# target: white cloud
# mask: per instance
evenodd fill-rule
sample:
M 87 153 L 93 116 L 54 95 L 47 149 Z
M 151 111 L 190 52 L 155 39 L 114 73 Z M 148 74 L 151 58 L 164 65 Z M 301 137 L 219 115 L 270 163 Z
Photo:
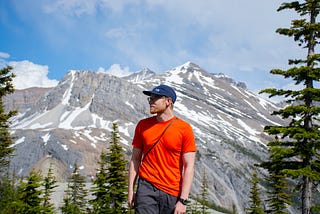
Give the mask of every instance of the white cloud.
M 5 59 L 10 57 L 10 55 L 9 54 L 4 52 L 0 52 L 0 58 L 4 58 Z
M 133 71 L 147 66 L 157 72 L 161 72 L 189 61 L 195 62 L 209 72 L 224 73 L 238 81 L 245 81 L 250 90 L 259 90 L 265 87 L 264 83 L 266 80 L 273 81 L 269 71 L 274 68 L 286 68 L 288 59 L 299 58 L 306 55 L 293 43 L 292 39 L 276 34 L 275 30 L 280 27 L 288 27 L 295 13 L 290 11 L 275 12 L 283 1 L 259 1 L 253 0 L 235 1 L 203 0 L 199 1 L 187 0 L 177 0 L 173 1 L 161 0 L 119 0 L 115 1 L 105 0 L 55 0 L 32 0 L 28 1 L 10 0 L 14 3 L 15 11 L 26 26 L 33 26 L 32 32 L 39 37 L 38 42 L 45 41 L 46 52 L 43 56 L 55 57 L 50 51 L 61 53 L 58 65 L 50 65 L 51 70 L 56 66 L 66 66 L 62 68 L 54 68 L 55 72 L 63 72 L 74 67 L 81 69 L 86 69 L 88 64 L 92 67 L 108 64 L 118 63 L 124 66 L 128 65 Z M 103 68 L 99 69 L 114 75 L 121 76 L 129 74 L 129 70 L 118 65 L 112 65 L 109 70 Z M 67 65 L 64 65 L 66 58 L 70 58 Z M 15 56 L 16 59 L 20 58 L 25 56 Z M 12 45 L 20 43 L 12 41 Z M 22 51 L 28 54 L 28 49 Z
M 106 73 L 107 72 L 103 67 L 99 67 L 97 71 L 97 73 Z
M 129 67 L 120 68 L 122 67 L 118 64 L 113 64 L 113 66 L 112 64 L 108 70 L 103 69 L 105 68 L 100 67 L 98 70 L 98 72 L 104 72 L 109 74 L 112 75 L 119 77 L 122 77 L 127 76 L 133 73 L 131 71 L 130 73 Z
M 53 87 L 57 85 L 59 81 L 49 79 L 47 75 L 48 75 L 48 66 L 35 64 L 29 61 L 25 60 L 23 61 L 15 61 L 9 62 L 9 65 L 13 67 L 13 72 L 16 76 L 13 81 L 13 82 L 15 89 L 23 89 L 33 87 Z

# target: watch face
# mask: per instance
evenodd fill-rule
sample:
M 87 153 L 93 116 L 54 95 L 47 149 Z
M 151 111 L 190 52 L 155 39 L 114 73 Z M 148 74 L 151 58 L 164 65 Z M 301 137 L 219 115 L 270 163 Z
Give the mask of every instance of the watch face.
M 179 200 L 182 204 L 187 205 L 189 201 L 186 199 L 179 198 Z

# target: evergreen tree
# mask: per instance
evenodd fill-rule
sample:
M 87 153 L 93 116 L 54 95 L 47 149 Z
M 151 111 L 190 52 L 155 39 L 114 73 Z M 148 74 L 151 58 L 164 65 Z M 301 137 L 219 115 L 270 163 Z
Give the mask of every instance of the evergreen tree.
M 16 177 L 14 173 L 11 178 L 8 171 L 6 175 L 6 176 L 1 177 L 0 194 L 0 214 L 4 214 L 17 213 L 18 209 L 18 207 L 22 207 L 18 205 L 22 203 L 19 199 L 18 188 L 16 182 Z
M 274 89 L 274 88 L 262 90 L 261 93 L 269 93 L 270 97 L 277 96 L 284 96 L 288 105 L 280 110 L 273 112 L 274 115 L 280 115 L 283 119 L 291 121 L 285 126 L 265 126 L 266 133 L 280 137 L 280 140 L 276 140 L 268 144 L 272 155 L 277 156 L 276 161 L 271 160 L 263 163 L 263 167 L 267 168 L 271 172 L 278 172 L 294 179 L 300 188 L 303 214 L 309 214 L 315 200 L 312 200 L 313 183 L 320 180 L 320 162 L 319 157 L 320 151 L 320 136 L 319 117 L 320 109 L 319 105 L 320 97 L 320 89 L 315 87 L 315 83 L 319 83 L 320 71 L 318 64 L 320 60 L 320 54 L 315 53 L 315 47 L 319 44 L 320 30 L 320 23 L 315 21 L 319 14 L 320 8 L 320 0 L 304 0 L 284 3 L 279 7 L 278 12 L 287 9 L 293 9 L 302 18 L 292 21 L 290 28 L 281 28 L 277 29 L 277 33 L 291 37 L 303 48 L 307 49 L 307 54 L 305 59 L 301 59 L 289 60 L 290 68 L 286 70 L 278 69 L 273 69 L 270 73 L 282 76 L 293 80 L 295 84 L 300 86 L 300 89 Z
M 14 88 L 12 82 L 12 81 L 15 76 L 12 72 L 12 67 L 8 66 L 0 70 L 0 173 L 4 171 L 8 166 L 10 158 L 11 157 L 14 150 L 14 149 L 15 148 L 11 147 L 13 143 L 11 139 L 10 134 L 8 130 L 9 128 L 9 124 L 8 120 L 17 113 L 15 112 L 17 111 L 12 111 L 12 110 L 6 113 L 4 108 L 3 101 L 3 97 L 14 92 Z
M 209 204 L 208 203 L 207 196 L 208 198 L 208 182 L 206 172 L 204 169 L 203 174 L 201 187 L 201 192 L 197 196 L 195 199 L 195 201 L 190 207 L 190 211 L 188 211 L 188 213 L 197 214 L 203 214 L 208 213 L 207 208 Z
M 26 181 L 22 181 L 19 187 L 19 195 L 20 203 L 16 203 L 19 205 L 19 212 L 17 213 L 31 214 L 35 214 L 44 212 L 43 211 L 42 202 L 43 202 L 41 186 L 42 177 L 41 177 L 40 173 L 33 170 L 31 170 L 29 175 L 26 179 Z
M 249 205 L 250 207 L 246 209 L 247 212 L 245 213 L 252 214 L 262 214 L 264 213 L 262 207 L 262 201 L 260 197 L 260 188 L 258 187 L 259 183 L 259 179 L 256 170 L 253 173 L 252 177 L 250 183 L 251 181 L 252 187 L 251 185 L 250 196 Z
M 207 209 L 208 205 L 208 199 L 207 201 L 208 191 L 208 182 L 206 172 L 204 169 L 203 174 L 201 187 L 201 191 L 194 200 L 195 202 L 191 204 L 190 209 L 189 211 L 188 209 L 188 213 L 197 214 L 201 214 L 208 213 Z
M 230 213 L 234 214 L 237 214 L 237 208 L 235 204 L 233 204 L 232 207 L 232 212 Z
M 268 192 L 271 196 L 267 201 L 269 202 L 270 209 L 268 209 L 267 213 L 280 214 L 285 214 L 289 212 L 287 211 L 286 210 L 286 204 L 290 205 L 291 203 L 289 199 L 291 195 L 291 194 L 288 193 L 288 189 L 286 180 L 286 176 L 281 174 L 282 173 L 271 172 L 270 178 L 266 179 L 270 182 L 272 190 Z
M 208 182 L 206 172 L 204 169 L 202 183 L 201 188 L 201 192 L 200 196 L 201 196 L 200 200 L 201 208 L 201 213 L 204 214 L 209 212 L 207 212 L 208 200 L 207 201 L 208 193 Z
M 54 205 L 50 202 L 51 196 L 54 191 L 53 189 L 57 187 L 55 178 L 52 171 L 52 165 L 51 163 L 46 176 L 44 179 L 43 184 L 44 189 L 43 196 L 43 203 L 44 213 L 49 213 L 47 214 L 55 213 L 54 209 Z
M 9 166 L 9 162 L 14 150 L 13 142 L 10 136 L 9 129 L 9 119 L 17 113 L 13 110 L 6 112 L 4 107 L 3 100 L 5 96 L 14 92 L 14 88 L 12 82 L 15 76 L 12 72 L 13 67 L 7 66 L 7 67 L 0 69 L 0 213 L 8 213 L 13 212 L 17 209 L 13 204 L 14 201 L 17 201 L 17 189 L 15 185 L 15 180 L 10 180 L 9 172 L 8 171 L 5 173 Z
M 270 207 L 267 212 L 271 213 L 280 214 L 284 214 L 288 212 L 286 211 L 287 205 L 291 205 L 290 197 L 293 195 L 289 193 L 289 189 L 287 185 L 286 179 L 286 175 L 285 175 L 280 171 L 283 169 L 279 168 L 276 167 L 269 170 L 269 178 L 268 176 L 267 180 L 269 183 L 271 188 L 268 192 L 270 196 L 267 201 L 268 201 L 269 207 Z M 276 152 L 272 151 L 270 151 L 271 154 L 270 159 L 271 159 L 273 163 L 281 161 L 281 158 L 279 161 L 279 157 Z M 276 146 L 271 149 L 276 149 Z M 278 140 L 278 138 L 275 139 Z
M 128 209 L 124 206 L 127 198 L 127 171 L 126 166 L 127 162 L 124 157 L 123 151 L 119 141 L 118 127 L 116 123 L 113 123 L 113 130 L 111 133 L 111 137 L 112 139 L 110 143 L 109 150 L 106 155 L 107 169 L 106 181 L 107 187 L 107 191 L 109 206 L 109 213 L 125 213 Z
M 199 214 L 200 213 L 199 208 L 199 203 L 198 201 L 200 197 L 197 195 L 195 198 L 195 200 L 191 205 L 189 210 L 187 210 L 187 213 L 195 214 Z
M 65 190 L 64 201 L 64 205 L 60 208 L 63 214 L 83 214 L 87 212 L 87 200 L 86 198 L 88 194 L 88 192 L 86 188 L 85 177 L 83 176 L 79 173 L 79 169 L 76 163 L 74 165 L 74 170 L 72 174 L 69 178 L 68 185 L 67 189 Z
M 92 191 L 93 193 L 91 194 L 95 197 L 90 202 L 92 205 L 93 209 L 93 213 L 99 214 L 106 213 L 108 212 L 109 208 L 110 201 L 108 195 L 106 177 L 107 179 L 107 168 L 106 155 L 103 151 L 100 155 L 99 168 L 95 178 L 93 181 Z

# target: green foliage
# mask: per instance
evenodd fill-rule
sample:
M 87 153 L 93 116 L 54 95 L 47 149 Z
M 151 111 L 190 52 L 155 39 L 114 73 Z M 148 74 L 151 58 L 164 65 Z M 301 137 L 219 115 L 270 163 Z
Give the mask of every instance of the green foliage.
M 72 202 L 72 198 L 69 196 L 65 196 L 63 200 L 64 201 L 64 205 L 60 208 L 62 213 L 65 214 L 75 214 L 79 213 L 79 214 L 83 213 L 83 214 L 86 212 L 81 211 L 79 206 L 75 204 Z
M 311 209 L 312 213 L 316 213 L 314 214 L 320 213 L 320 206 L 313 206 Z
M 262 208 L 262 201 L 260 197 L 260 189 L 258 185 L 259 185 L 259 179 L 256 171 L 254 171 L 250 183 L 251 181 L 252 186 L 251 187 L 250 193 L 249 208 L 246 208 L 246 213 L 251 214 L 263 214 L 264 212 Z
M 294 59 L 289 60 L 290 68 L 286 70 L 278 69 L 271 70 L 270 74 L 280 75 L 288 79 L 292 79 L 295 85 L 299 85 L 298 89 L 294 90 L 290 89 L 264 89 L 260 93 L 268 93 L 270 97 L 277 96 L 285 96 L 288 106 L 272 113 L 278 115 L 290 123 L 286 126 L 269 126 L 265 127 L 265 132 L 276 137 L 276 140 L 268 144 L 271 155 L 270 160 L 262 163 L 262 166 L 267 169 L 272 176 L 275 182 L 280 182 L 287 177 L 291 177 L 298 184 L 297 189 L 301 191 L 302 204 L 302 213 L 310 213 L 311 208 L 313 183 L 320 180 L 320 131 L 319 122 L 320 108 L 319 104 L 320 96 L 320 89 L 315 87 L 320 79 L 320 70 L 319 66 L 320 58 L 320 54 L 315 53 L 315 47 L 319 44 L 320 32 L 320 23 L 315 21 L 319 14 L 320 8 L 320 1 L 316 0 L 307 0 L 303 1 L 296 1 L 282 4 L 278 10 L 293 9 L 302 19 L 292 20 L 291 28 L 281 28 L 277 29 L 277 33 L 293 38 L 297 42 L 299 46 L 307 50 L 307 54 L 305 59 Z M 278 178 L 274 177 L 278 173 L 284 177 Z M 288 203 L 284 199 L 281 203 Z M 279 206 L 278 209 L 283 209 Z
M 69 178 L 67 190 L 66 188 L 64 198 L 64 203 L 62 207 L 60 208 L 63 214 L 83 214 L 87 212 L 87 200 L 86 198 L 88 194 L 88 190 L 87 192 L 86 187 L 85 177 L 83 176 L 79 173 L 79 169 L 76 163 L 74 165 L 74 170 L 72 174 Z
M 110 202 L 110 198 L 108 197 L 107 184 L 106 177 L 107 179 L 107 168 L 106 155 L 103 151 L 100 155 L 99 168 L 95 178 L 93 181 L 93 186 L 91 190 L 93 193 L 91 194 L 95 197 L 90 202 L 92 205 L 94 214 L 95 213 L 107 213 L 109 209 Z
M 9 124 L 8 120 L 17 113 L 16 112 L 12 110 L 6 113 L 4 108 L 3 101 L 3 97 L 14 92 L 14 88 L 12 82 L 12 81 L 15 76 L 12 72 L 12 67 L 8 66 L 0 70 L 0 173 L 4 171 L 4 169 L 8 167 L 10 157 L 11 157 L 14 150 L 14 148 L 10 146 L 13 144 L 13 143 L 11 139 L 10 134 L 8 130 L 9 128 Z
M 18 188 L 16 184 L 16 178 L 14 174 L 11 178 L 7 172 L 7 175 L 0 178 L 0 214 L 5 214 L 16 213 L 18 209 L 17 210 L 18 206 L 16 205 L 20 203 L 19 202 Z
M 293 194 L 288 193 L 288 188 L 286 180 L 286 177 L 279 172 L 272 172 L 271 176 L 267 179 L 270 183 L 271 187 L 271 190 L 267 193 L 269 193 L 271 197 L 267 200 L 269 204 L 270 209 L 268 209 L 269 214 L 270 213 L 279 214 L 285 214 L 289 212 L 286 210 L 287 206 L 285 205 L 290 205 L 291 203 L 290 198 Z
M 267 179 L 272 189 L 268 192 L 270 196 L 267 201 L 268 201 L 269 207 L 268 212 L 273 213 L 279 214 L 283 214 L 287 213 L 286 209 L 291 203 L 290 199 L 293 195 L 289 193 L 289 189 L 287 185 L 286 175 L 284 173 L 283 167 L 288 165 L 288 163 L 284 163 L 280 164 L 282 159 L 282 155 L 286 153 L 288 155 L 292 154 L 292 150 L 284 148 L 278 146 L 280 141 L 276 140 L 268 145 L 273 144 L 271 148 L 271 154 L 270 159 L 272 160 L 268 163 L 263 163 L 262 166 L 266 166 L 269 170 L 269 176 Z M 278 164 L 272 164 L 268 166 L 266 165 L 270 163 L 280 163 Z
M 91 202 L 93 205 L 94 213 L 124 213 L 128 210 L 124 205 L 126 201 L 127 197 L 127 171 L 126 166 L 127 162 L 124 157 L 123 150 L 120 144 L 119 139 L 118 127 L 116 123 L 113 123 L 113 130 L 111 133 L 111 137 L 112 139 L 107 153 L 101 152 L 99 166 L 100 164 L 99 170 L 93 182 L 95 185 L 93 189 L 93 194 L 95 197 Z
M 195 199 L 195 203 L 191 205 L 190 210 L 191 211 L 187 213 L 198 214 L 204 214 L 209 213 L 208 210 L 209 202 L 207 198 L 208 196 L 208 182 L 206 172 L 204 169 L 203 174 L 203 175 L 201 187 L 201 191 L 197 198 Z
M 52 164 L 50 164 L 50 166 L 48 170 L 48 172 L 42 183 L 43 187 L 44 187 L 43 194 L 43 205 L 44 213 L 50 214 L 55 213 L 53 204 L 50 202 L 51 196 L 51 195 L 54 191 L 54 187 L 55 189 L 57 187 L 55 178 L 52 171 Z
M 208 182 L 206 172 L 204 169 L 203 176 L 201 187 L 200 201 L 201 207 L 201 213 L 203 214 L 208 213 L 207 209 L 208 203 L 208 198 L 207 200 L 208 194 Z
M 107 169 L 108 173 L 106 179 L 107 184 L 107 188 L 111 204 L 110 205 L 111 211 L 114 213 L 122 213 L 126 212 L 126 208 L 123 206 L 126 201 L 127 197 L 127 171 L 126 166 L 127 162 L 124 157 L 123 150 L 120 144 L 119 139 L 118 127 L 116 123 L 113 123 L 112 140 L 110 143 L 109 150 L 106 155 L 106 160 L 108 164 Z
M 51 214 L 55 213 L 53 205 L 49 203 L 51 193 L 53 188 L 57 187 L 52 184 L 53 179 L 50 169 L 46 178 L 43 180 L 40 173 L 33 170 L 30 172 L 28 177 L 22 180 L 21 180 L 19 184 L 16 180 L 17 179 L 14 174 L 11 179 L 9 176 L 9 172 L 7 176 L 1 178 L 0 195 L 0 214 L 23 213 L 36 213 Z
M 29 175 L 30 176 L 26 178 L 26 181 L 22 181 L 19 187 L 19 198 L 20 202 L 18 203 L 19 205 L 19 213 L 31 214 L 40 213 L 43 211 L 42 202 L 43 202 L 41 186 L 41 182 L 42 178 L 39 172 L 32 170 Z

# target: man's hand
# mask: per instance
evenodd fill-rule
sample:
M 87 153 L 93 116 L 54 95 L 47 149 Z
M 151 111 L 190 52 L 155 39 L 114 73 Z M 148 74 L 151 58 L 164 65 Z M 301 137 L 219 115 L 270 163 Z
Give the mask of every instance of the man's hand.
M 186 214 L 186 208 L 187 206 L 182 204 L 179 200 L 176 204 L 174 214 Z
M 132 209 L 134 208 L 134 193 L 129 193 L 128 196 L 128 202 L 127 200 L 129 208 Z

